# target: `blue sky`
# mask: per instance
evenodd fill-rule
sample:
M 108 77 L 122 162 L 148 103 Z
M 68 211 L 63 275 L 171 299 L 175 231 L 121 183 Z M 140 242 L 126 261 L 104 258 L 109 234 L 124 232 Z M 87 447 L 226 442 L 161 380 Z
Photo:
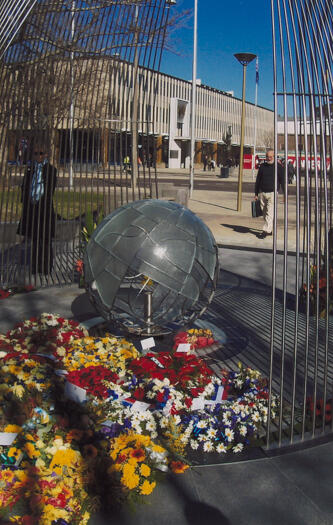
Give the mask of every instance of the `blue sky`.
M 235 96 L 241 98 L 242 94 L 242 67 L 232 55 L 238 52 L 250 52 L 259 56 L 259 71 L 258 104 L 273 110 L 273 80 L 272 45 L 270 0 L 198 0 L 198 26 L 197 77 L 201 79 L 202 83 L 225 91 L 233 90 Z M 173 33 L 171 40 L 172 44 L 179 54 L 178 55 L 165 51 L 162 59 L 161 71 L 187 80 L 192 79 L 193 17 L 187 21 L 186 26 Z M 247 78 L 246 99 L 251 102 L 255 102 L 255 61 L 247 67 Z M 182 10 L 194 8 L 194 0 L 177 0 L 177 7 L 172 9 Z

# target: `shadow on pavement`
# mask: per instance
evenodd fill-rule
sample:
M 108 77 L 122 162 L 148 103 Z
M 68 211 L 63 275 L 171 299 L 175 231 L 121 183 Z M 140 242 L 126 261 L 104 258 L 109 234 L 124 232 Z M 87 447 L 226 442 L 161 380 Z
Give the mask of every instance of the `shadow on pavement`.
M 243 226 L 239 225 L 223 224 L 221 224 L 221 226 L 232 229 L 237 233 L 244 233 L 242 234 L 250 233 L 255 236 L 258 236 L 262 231 L 262 229 L 256 229 Z
M 236 208 L 232 208 L 225 206 L 220 205 L 215 203 L 207 202 L 206 202 L 202 200 L 198 200 L 191 198 L 191 201 L 200 203 L 201 204 L 206 204 L 210 206 L 214 206 L 215 207 L 220 208 L 231 211 L 236 211 Z

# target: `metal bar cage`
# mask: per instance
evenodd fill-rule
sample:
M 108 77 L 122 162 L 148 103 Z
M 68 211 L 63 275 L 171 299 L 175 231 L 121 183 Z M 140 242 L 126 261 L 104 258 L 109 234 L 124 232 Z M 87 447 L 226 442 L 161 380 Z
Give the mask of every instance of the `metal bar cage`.
M 154 133 L 156 85 L 150 71 L 159 67 L 168 27 L 169 7 L 165 0 L 60 0 L 14 1 L 6 0 L 0 10 L 0 20 L 6 21 L 0 32 L 1 87 L 0 102 L 1 129 L 0 134 L 0 283 L 7 285 L 28 281 L 40 285 L 73 283 L 81 254 L 81 236 L 84 226 L 88 235 L 100 218 L 124 203 L 158 195 L 156 167 L 156 137 Z M 333 283 L 332 172 L 332 93 L 333 21 L 331 0 L 271 0 L 275 121 L 275 152 L 284 150 L 284 172 L 286 192 L 283 205 L 275 200 L 271 306 L 255 324 L 256 330 L 266 334 L 257 340 L 268 352 L 257 360 L 261 372 L 269 377 L 269 390 L 280 397 L 278 415 L 273 422 L 270 417 L 276 407 L 269 406 L 264 442 L 267 449 L 292 444 L 332 432 L 332 401 L 333 391 L 331 355 L 333 344 L 332 331 Z M 284 227 L 283 273 L 282 286 L 277 286 L 278 249 L 276 240 L 278 214 L 282 214 Z M 292 151 L 296 176 L 296 197 L 288 195 L 288 157 Z M 36 159 L 39 165 L 39 177 L 44 179 L 43 194 L 29 174 Z M 290 250 L 289 227 L 296 224 L 296 252 Z M 249 308 L 243 327 L 253 322 L 253 312 Z M 34 195 L 33 205 L 27 205 L 28 196 Z
M 268 416 L 266 443 L 268 448 L 291 444 L 313 438 L 332 431 L 332 313 L 333 272 L 332 187 L 332 8 L 331 2 L 322 0 L 271 0 L 274 68 L 275 152 L 284 150 L 285 197 L 282 211 L 277 209 L 277 196 L 274 227 L 276 239 L 277 215 L 283 213 L 284 237 L 282 303 L 276 301 L 277 292 L 276 281 L 277 250 L 276 241 L 273 245 L 271 338 L 269 363 L 270 391 L 278 393 L 280 398 L 279 416 L 275 426 L 270 421 L 271 406 Z M 296 177 L 296 201 L 291 207 L 292 199 L 288 194 L 288 157 L 292 151 Z M 296 225 L 296 252 L 290 256 L 288 234 L 290 224 Z M 293 299 L 291 307 L 290 294 Z

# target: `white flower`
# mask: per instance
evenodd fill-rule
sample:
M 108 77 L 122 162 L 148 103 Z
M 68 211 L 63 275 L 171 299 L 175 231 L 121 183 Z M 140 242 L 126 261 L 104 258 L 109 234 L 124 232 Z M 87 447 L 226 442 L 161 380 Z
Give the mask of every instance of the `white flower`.
M 241 452 L 243 450 L 244 446 L 242 443 L 238 443 L 235 447 L 232 448 L 233 452 L 236 453 Z
M 234 437 L 234 433 L 231 429 L 227 427 L 226 429 L 225 427 L 225 435 L 228 441 L 230 442 L 232 441 Z
M 179 415 L 175 415 L 174 414 L 173 419 L 175 425 L 179 425 L 181 423 L 181 419 Z
M 219 443 L 216 448 L 216 451 L 219 453 L 226 453 L 227 451 L 227 450 L 224 444 L 223 443 Z
M 155 395 L 153 391 L 150 391 L 146 393 L 146 397 L 149 399 L 153 399 Z
M 214 438 L 216 436 L 216 432 L 217 432 L 215 429 L 211 428 L 210 427 L 207 431 L 207 436 L 210 438 Z
M 205 452 L 210 452 L 214 450 L 214 448 L 211 442 L 209 441 L 207 441 L 205 442 L 203 447 Z
M 160 426 L 161 428 L 165 428 L 168 424 L 168 418 L 164 417 L 161 417 L 159 421 Z
M 197 441 L 193 440 L 191 440 L 190 443 L 191 448 L 194 450 L 198 449 L 199 445 L 199 443 Z
M 258 422 L 260 422 L 260 416 L 258 411 L 255 411 L 252 415 L 251 417 L 253 421 Z
M 48 319 L 46 320 L 46 324 L 49 326 L 57 326 L 58 323 L 56 319 L 54 318 L 50 319 Z
M 197 423 L 196 427 L 197 425 L 197 429 L 198 428 L 202 429 L 207 427 L 207 422 L 205 420 L 201 420 Z
M 239 428 L 239 433 L 243 436 L 245 436 L 247 433 L 247 427 L 245 425 L 241 425 L 240 430 Z
M 223 419 L 222 417 L 223 423 L 225 423 L 225 424 L 229 423 L 231 415 L 231 413 L 229 412 L 225 412 L 223 415 Z
M 153 432 L 156 430 L 156 426 L 154 421 L 149 421 L 146 425 L 146 430 Z

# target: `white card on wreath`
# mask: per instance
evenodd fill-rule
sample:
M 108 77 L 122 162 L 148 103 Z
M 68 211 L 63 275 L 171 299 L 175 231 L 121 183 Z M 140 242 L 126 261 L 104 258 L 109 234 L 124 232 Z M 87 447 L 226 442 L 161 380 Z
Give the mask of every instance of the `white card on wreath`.
M 154 347 L 155 346 L 155 342 L 153 337 L 151 337 L 146 339 L 145 339 L 141 341 L 141 344 L 142 350 L 149 350 L 149 349 Z
M 223 386 L 219 386 L 217 392 L 215 400 L 205 400 L 205 404 L 207 405 L 222 404 L 223 402 L 222 398 L 224 390 L 224 388 Z
M 158 359 L 154 357 L 150 357 L 150 358 L 155 364 L 161 368 L 164 368 L 164 366 Z
M 60 376 L 64 376 L 68 374 L 69 373 L 65 370 L 61 369 L 56 369 L 55 372 L 56 375 Z
M 0 432 L 0 445 L 3 446 L 11 446 L 14 441 L 18 433 L 4 432 Z
M 139 412 L 144 412 L 149 409 L 150 406 L 151 405 L 145 402 L 139 401 L 136 400 L 132 405 L 131 408 L 132 411 Z
M 197 397 L 199 398 L 193 398 L 192 400 L 191 409 L 192 411 L 197 410 L 203 410 L 204 408 L 205 401 L 204 398 Z
M 85 401 L 86 399 L 86 390 L 66 380 L 64 392 L 66 397 L 76 402 L 81 403 Z
M 191 344 L 189 343 L 180 343 L 177 348 L 176 352 L 183 352 L 185 353 L 190 352 L 191 348 Z
M 58 359 L 52 354 L 38 353 L 35 355 L 47 358 L 51 360 L 55 361 Z

